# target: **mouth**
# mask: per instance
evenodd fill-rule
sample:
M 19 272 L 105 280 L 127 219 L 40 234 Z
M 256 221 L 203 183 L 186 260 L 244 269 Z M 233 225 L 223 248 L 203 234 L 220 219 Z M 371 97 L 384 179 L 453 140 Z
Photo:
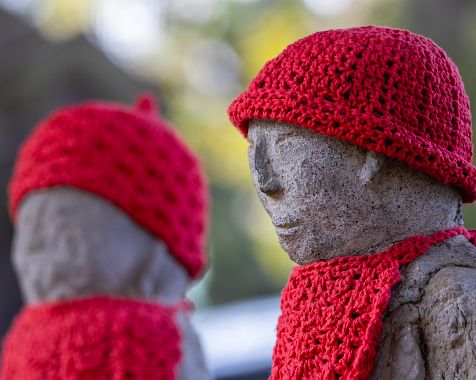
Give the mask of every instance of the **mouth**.
M 289 229 L 297 227 L 300 224 L 300 220 L 295 218 L 285 217 L 276 217 L 272 218 L 272 220 L 273 225 L 277 228 L 284 229 Z

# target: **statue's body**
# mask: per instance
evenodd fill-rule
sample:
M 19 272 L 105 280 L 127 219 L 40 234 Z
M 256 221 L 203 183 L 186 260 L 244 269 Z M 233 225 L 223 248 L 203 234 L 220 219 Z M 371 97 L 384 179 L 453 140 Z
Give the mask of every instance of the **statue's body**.
M 456 236 L 442 244 L 431 248 L 427 253 L 401 269 L 401 281 L 394 289 L 387 314 L 384 319 L 384 327 L 379 352 L 372 379 L 476 379 L 476 353 L 474 328 L 476 321 L 476 249 L 464 236 Z
M 248 136 L 250 142 L 249 155 L 250 167 L 258 195 L 274 224 L 282 247 L 293 261 L 302 265 L 343 256 L 353 256 L 384 251 L 397 242 L 416 234 L 428 235 L 436 231 L 462 225 L 461 196 L 457 189 L 440 183 L 424 174 L 418 173 L 399 162 L 341 141 L 297 126 L 261 120 L 250 121 Z M 476 323 L 476 248 L 463 236 L 457 236 L 430 248 L 428 252 L 411 263 L 401 268 L 401 280 L 394 288 L 384 320 L 384 328 L 377 361 L 371 379 L 476 379 L 476 351 L 473 327 Z

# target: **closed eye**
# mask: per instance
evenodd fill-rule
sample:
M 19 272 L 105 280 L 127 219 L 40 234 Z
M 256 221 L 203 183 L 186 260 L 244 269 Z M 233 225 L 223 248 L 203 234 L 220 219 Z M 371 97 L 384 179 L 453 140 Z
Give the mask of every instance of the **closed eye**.
M 300 135 L 298 133 L 293 131 L 293 132 L 284 133 L 279 135 L 276 140 L 276 145 L 282 144 L 282 143 L 290 138 L 297 137 Z

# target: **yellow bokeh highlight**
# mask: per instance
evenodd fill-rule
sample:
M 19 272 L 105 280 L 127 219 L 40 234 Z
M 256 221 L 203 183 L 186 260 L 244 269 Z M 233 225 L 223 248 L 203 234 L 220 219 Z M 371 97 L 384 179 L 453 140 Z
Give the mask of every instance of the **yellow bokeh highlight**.
M 40 31 L 48 38 L 55 40 L 63 40 L 72 38 L 85 31 L 89 28 L 91 20 L 91 14 L 96 0 L 42 0 L 39 4 L 35 11 L 34 17 Z
M 303 30 L 302 15 L 293 5 L 288 6 L 274 7 L 268 9 L 262 13 L 258 22 L 241 31 L 243 34 L 238 42 L 239 53 L 242 58 L 244 67 L 245 81 L 247 82 L 254 77 L 265 63 L 277 55 L 288 45 L 297 39 L 303 36 Z

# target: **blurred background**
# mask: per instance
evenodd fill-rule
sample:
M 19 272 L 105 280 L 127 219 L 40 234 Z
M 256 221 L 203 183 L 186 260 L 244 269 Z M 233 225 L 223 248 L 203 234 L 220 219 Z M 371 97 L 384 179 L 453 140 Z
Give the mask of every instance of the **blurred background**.
M 406 28 L 430 37 L 446 50 L 459 67 L 474 108 L 476 103 L 476 0 L 125 0 L 0 0 L 0 47 L 2 54 L 0 76 L 0 337 L 4 334 L 22 303 L 9 259 L 12 230 L 6 211 L 6 186 L 19 144 L 38 121 L 57 107 L 91 98 L 131 102 L 141 90 L 150 90 L 159 97 L 162 112 L 201 158 L 210 182 L 213 203 L 209 245 L 212 267 L 202 281 L 189 292 L 199 311 L 196 318 L 212 369 L 222 379 L 264 379 L 269 368 L 279 301 L 279 293 L 286 281 L 291 265 L 278 243 L 271 223 L 259 204 L 253 188 L 247 162 L 247 143 L 228 121 L 226 110 L 229 103 L 256 74 L 263 64 L 297 39 L 319 30 L 368 24 L 385 25 Z M 476 226 L 476 207 L 465 205 L 465 222 L 468 228 Z

